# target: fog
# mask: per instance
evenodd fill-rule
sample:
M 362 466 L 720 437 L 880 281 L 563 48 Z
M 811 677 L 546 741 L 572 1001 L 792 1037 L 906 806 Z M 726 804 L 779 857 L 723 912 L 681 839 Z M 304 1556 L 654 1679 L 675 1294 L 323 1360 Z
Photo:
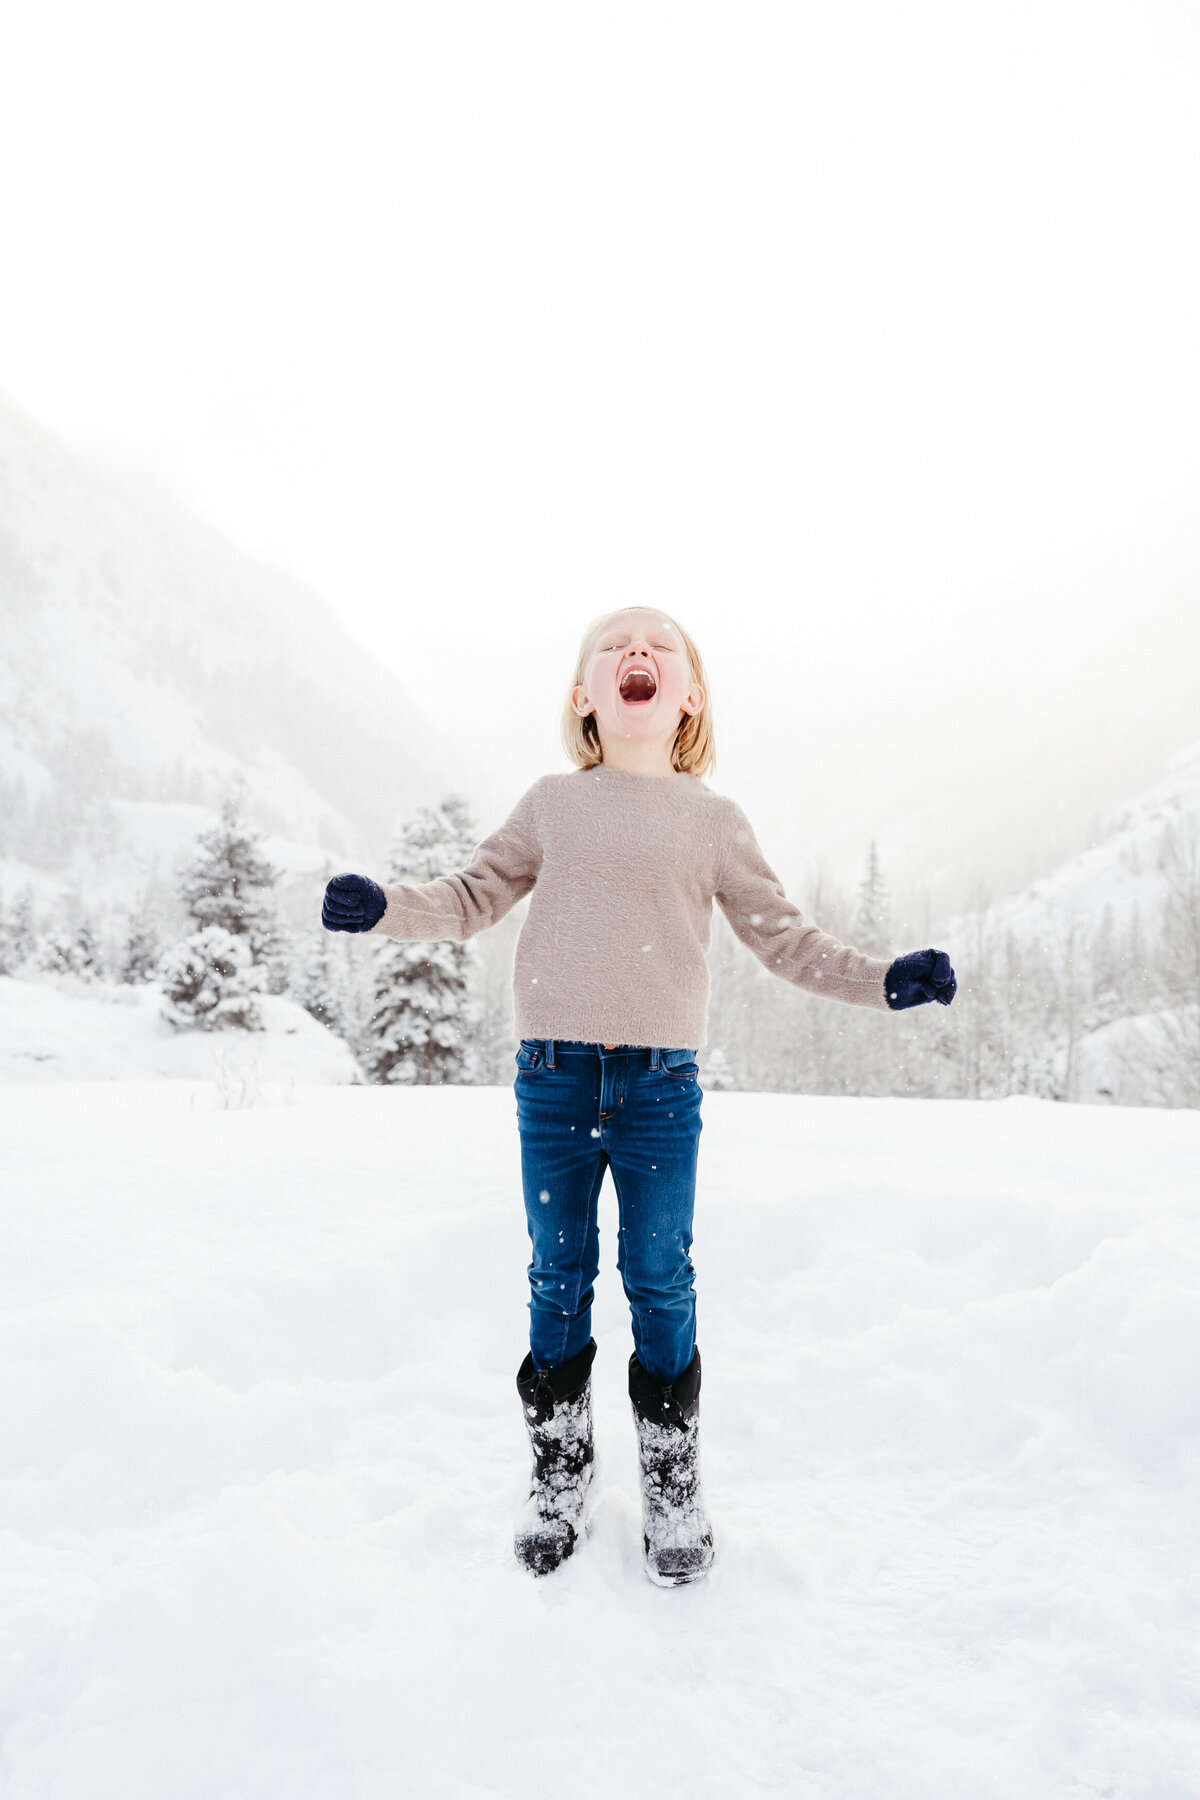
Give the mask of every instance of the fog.
M 1046 778 L 1029 740 L 1030 712 L 1054 709 L 1091 656 L 1090 720 L 1121 704 L 1121 633 L 1155 606 L 1190 607 L 1197 570 L 1199 36 L 1195 12 L 1173 4 L 885 7 L 504 6 L 71 5 L 10 0 L 0 31 L 0 384 L 71 443 L 178 496 L 250 551 L 310 581 L 510 799 L 545 768 L 562 766 L 557 719 L 581 628 L 601 608 L 652 600 L 689 626 L 709 663 L 722 786 L 777 830 L 883 832 L 894 809 L 933 799 L 966 816 L 987 774 L 1006 791 L 1010 835 Z
M 559 1794 L 820 1792 L 887 1799 L 1196 1793 L 1195 1583 L 1178 1576 L 1196 1521 L 1197 1187 L 1200 1027 L 1200 9 L 1181 0 L 1013 0 L 1013 4 L 482 0 L 3 0 L 0 27 L 0 1083 L 7 1168 L 0 1357 L 21 1373 L 0 1432 L 2 1767 L 13 1800 L 537 1792 L 547 1759 L 530 1692 L 593 1727 L 554 1781 Z M 325 930 L 320 902 L 337 869 L 400 885 L 457 869 L 538 775 L 566 767 L 558 721 L 582 630 L 602 610 L 661 605 L 695 635 L 707 664 L 721 792 L 735 797 L 804 916 L 883 963 L 936 944 L 957 971 L 954 1006 L 831 1005 L 822 969 L 794 982 L 713 914 L 706 1038 L 695 1045 L 707 1116 L 696 1224 L 716 1568 L 691 1598 L 648 1589 L 627 1402 L 625 1308 L 610 1266 L 596 1288 L 599 1505 L 592 1541 L 544 1588 L 511 1566 L 509 1525 L 528 1467 L 512 1380 L 524 1340 L 513 954 L 527 899 L 465 944 Z

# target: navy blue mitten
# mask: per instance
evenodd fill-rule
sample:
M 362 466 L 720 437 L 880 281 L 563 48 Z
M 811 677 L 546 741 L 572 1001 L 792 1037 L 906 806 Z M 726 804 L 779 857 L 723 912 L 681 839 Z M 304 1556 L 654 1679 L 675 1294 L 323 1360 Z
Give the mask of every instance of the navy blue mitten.
M 892 1010 L 900 1010 L 933 1001 L 946 1005 L 952 1003 L 957 985 L 948 954 L 931 948 L 906 954 L 893 961 L 885 975 L 885 992 L 888 1005 Z
M 386 897 L 379 885 L 367 877 L 352 873 L 334 876 L 327 884 L 322 909 L 322 923 L 326 929 L 353 932 L 368 932 L 383 916 L 386 910 Z

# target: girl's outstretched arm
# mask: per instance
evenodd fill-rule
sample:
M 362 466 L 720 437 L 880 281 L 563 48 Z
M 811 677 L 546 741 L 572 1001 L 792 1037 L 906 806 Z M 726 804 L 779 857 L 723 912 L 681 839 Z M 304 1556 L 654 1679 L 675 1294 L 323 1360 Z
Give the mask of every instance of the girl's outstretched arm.
M 764 857 L 745 813 L 731 800 L 724 801 L 730 815 L 730 827 L 715 896 L 736 935 L 772 973 L 800 987 L 851 1004 L 890 1010 L 884 984 L 890 961 L 865 954 L 838 941 L 804 918 L 799 908 L 787 898 L 780 881 Z
M 327 886 L 322 917 L 327 929 L 342 929 L 414 941 L 464 940 L 498 922 L 535 884 L 542 859 L 536 815 L 535 785 L 520 800 L 506 821 L 477 847 L 468 868 L 421 884 L 379 885 L 362 876 L 336 876 Z

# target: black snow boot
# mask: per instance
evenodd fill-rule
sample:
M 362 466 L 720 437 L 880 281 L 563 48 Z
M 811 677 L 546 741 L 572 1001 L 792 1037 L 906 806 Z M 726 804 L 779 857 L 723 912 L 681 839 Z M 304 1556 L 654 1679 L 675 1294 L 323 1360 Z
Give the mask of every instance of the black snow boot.
M 701 1578 L 710 1570 L 714 1554 L 712 1533 L 701 1495 L 698 1464 L 698 1416 L 701 1367 L 698 1349 L 688 1369 L 671 1384 L 661 1385 L 643 1369 L 634 1353 L 629 1364 L 629 1388 L 638 1438 L 643 1510 L 644 1569 L 651 1580 L 661 1586 L 681 1585 Z
M 581 1352 L 564 1364 L 548 1371 L 535 1371 L 531 1353 L 526 1355 L 516 1378 L 534 1461 L 529 1495 L 517 1519 L 513 1548 L 519 1561 L 537 1577 L 557 1568 L 572 1552 L 585 1527 L 585 1510 L 594 1470 L 590 1374 L 597 1346 L 592 1338 Z

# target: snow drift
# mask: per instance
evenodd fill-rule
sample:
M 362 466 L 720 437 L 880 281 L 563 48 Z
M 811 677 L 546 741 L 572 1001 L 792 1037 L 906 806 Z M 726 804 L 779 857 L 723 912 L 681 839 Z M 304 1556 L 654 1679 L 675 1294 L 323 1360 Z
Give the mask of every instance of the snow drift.
M 8 1800 L 297 1800 L 562 1796 L 787 1794 L 822 1800 L 1191 1799 L 1200 1753 L 1197 1578 L 1200 1120 L 1194 1113 L 709 1093 L 696 1224 L 705 1481 L 719 1546 L 713 1574 L 695 1587 L 662 1592 L 641 1575 L 633 1426 L 624 1389 L 629 1327 L 615 1271 L 615 1205 L 604 1193 L 595 1379 L 600 1495 L 591 1537 L 557 1576 L 534 1583 L 512 1559 L 511 1524 L 525 1491 L 527 1454 L 513 1377 L 525 1345 L 525 1262 L 513 1096 L 503 1089 L 266 1088 L 263 1105 L 223 1111 L 211 1083 L 155 1081 L 7 1086 L 0 1093 L 6 1159 L 0 1446 L 0 1773 Z

